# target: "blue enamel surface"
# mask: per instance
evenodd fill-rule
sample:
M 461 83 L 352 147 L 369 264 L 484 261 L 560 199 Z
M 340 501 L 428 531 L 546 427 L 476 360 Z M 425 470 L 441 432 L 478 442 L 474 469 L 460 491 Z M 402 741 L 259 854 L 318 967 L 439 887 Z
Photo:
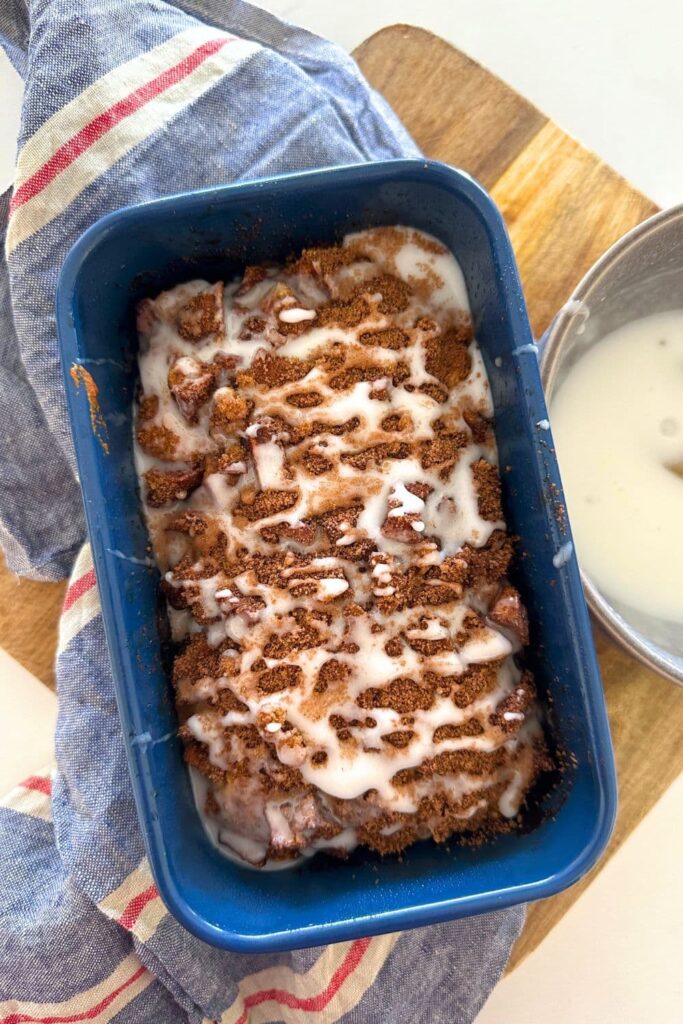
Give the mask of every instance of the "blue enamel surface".
M 239 951 L 260 952 L 315 945 L 461 917 L 551 895 L 576 881 L 597 859 L 609 838 L 617 806 L 614 762 L 597 664 L 575 557 L 556 570 L 552 558 L 570 534 L 560 532 L 555 508 L 564 501 L 550 434 L 535 425 L 547 415 L 522 292 L 510 243 L 500 215 L 488 195 L 468 176 L 441 164 L 412 160 L 331 169 L 196 192 L 117 211 L 92 226 L 74 246 L 63 267 L 57 297 L 58 324 L 70 413 L 111 661 L 139 815 L 155 880 L 167 906 L 184 925 L 209 943 Z M 113 550 L 144 560 L 148 542 L 140 511 L 132 454 L 131 412 L 136 375 L 134 305 L 139 298 L 193 277 L 230 279 L 248 262 L 280 260 L 311 244 L 336 241 L 350 230 L 399 222 L 433 233 L 456 254 L 466 277 L 476 331 L 491 381 L 508 525 L 522 539 L 515 579 L 528 606 L 532 627 L 533 665 L 541 694 L 551 694 L 555 735 L 577 762 L 565 772 L 558 791 L 549 798 L 554 812 L 529 834 L 507 836 L 477 850 L 421 843 L 407 851 L 401 862 L 359 852 L 343 863 L 320 857 L 286 872 L 261 873 L 232 864 L 212 847 L 197 817 L 179 740 L 132 744 L 134 735 L 168 736 L 176 724 L 171 688 L 161 662 L 156 570 L 116 557 Z M 68 374 L 71 364 L 82 361 L 97 382 L 109 443 L 108 455 L 93 433 L 84 389 L 76 390 Z

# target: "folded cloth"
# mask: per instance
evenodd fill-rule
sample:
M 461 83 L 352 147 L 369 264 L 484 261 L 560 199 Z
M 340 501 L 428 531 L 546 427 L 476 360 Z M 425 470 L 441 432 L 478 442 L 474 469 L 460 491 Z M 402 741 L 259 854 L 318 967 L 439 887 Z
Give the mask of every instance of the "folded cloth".
M 317 166 L 417 155 L 415 146 L 386 104 L 368 87 L 352 60 L 332 44 L 237 0 L 185 0 L 174 5 L 147 0 L 1 0 L 0 41 L 26 83 L 14 192 L 0 206 L 6 261 L 0 268 L 0 410 L 4 427 L 0 463 L 0 540 L 13 570 L 52 580 L 73 571 L 61 622 L 57 671 L 60 706 L 56 740 L 57 769 L 26 781 L 0 805 L 0 1024 L 36 1021 L 204 1022 L 344 1021 L 471 1022 L 499 976 L 523 921 L 522 908 L 432 928 L 271 956 L 247 956 L 221 952 L 192 937 L 164 909 L 149 874 L 132 798 L 89 549 L 82 548 L 84 525 L 59 367 L 53 308 L 58 269 L 74 240 L 100 216 L 120 206 L 187 189 Z

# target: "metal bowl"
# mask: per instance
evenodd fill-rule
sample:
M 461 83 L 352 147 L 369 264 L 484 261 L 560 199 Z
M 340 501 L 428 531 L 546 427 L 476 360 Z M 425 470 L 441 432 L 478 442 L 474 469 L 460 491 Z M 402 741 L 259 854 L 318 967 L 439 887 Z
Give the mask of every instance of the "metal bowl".
M 581 281 L 542 339 L 541 373 L 547 401 L 552 413 L 552 397 L 570 368 L 589 347 L 628 321 L 672 309 L 683 308 L 683 209 L 681 205 L 653 216 L 620 239 L 601 257 Z M 595 617 L 611 636 L 640 661 L 678 684 L 683 686 L 683 625 L 644 614 L 602 594 L 583 570 L 581 576 L 588 603 Z

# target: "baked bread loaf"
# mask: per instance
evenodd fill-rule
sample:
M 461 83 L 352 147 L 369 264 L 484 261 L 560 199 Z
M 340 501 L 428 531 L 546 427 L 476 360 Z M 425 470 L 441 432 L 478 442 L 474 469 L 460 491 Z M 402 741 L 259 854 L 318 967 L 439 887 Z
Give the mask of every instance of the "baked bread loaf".
M 454 257 L 435 239 L 410 229 L 391 226 L 350 235 L 338 246 L 305 250 L 285 267 L 247 267 L 242 280 L 229 284 L 192 281 L 139 304 L 140 386 L 136 417 L 136 456 L 141 493 L 177 650 L 172 673 L 187 761 L 195 773 L 207 822 L 223 848 L 256 866 L 325 849 L 343 853 L 360 843 L 389 854 L 427 836 L 442 842 L 454 833 L 500 828 L 514 819 L 547 758 L 532 676 L 521 667 L 520 652 L 528 641 L 527 618 L 520 596 L 506 578 L 514 544 L 504 525 L 488 379 L 471 324 L 463 276 Z

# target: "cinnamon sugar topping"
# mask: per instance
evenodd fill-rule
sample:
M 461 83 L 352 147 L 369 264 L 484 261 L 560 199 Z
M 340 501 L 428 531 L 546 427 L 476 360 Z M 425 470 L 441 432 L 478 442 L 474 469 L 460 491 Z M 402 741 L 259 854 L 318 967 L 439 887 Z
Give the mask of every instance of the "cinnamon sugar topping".
M 248 266 L 241 281 L 228 284 L 192 281 L 138 305 L 141 386 L 137 413 L 136 456 L 144 504 L 176 646 L 173 677 L 187 762 L 208 788 L 200 802 L 222 847 L 254 865 L 292 859 L 326 848 L 342 854 L 361 841 L 381 852 L 397 852 L 418 839 L 509 826 L 546 759 L 532 676 L 518 667 L 517 655 L 529 638 L 522 598 L 505 578 L 514 546 L 504 527 L 488 381 L 471 326 L 462 274 L 454 258 L 434 239 L 407 228 L 380 228 L 347 237 L 341 245 L 308 249 L 284 268 Z

